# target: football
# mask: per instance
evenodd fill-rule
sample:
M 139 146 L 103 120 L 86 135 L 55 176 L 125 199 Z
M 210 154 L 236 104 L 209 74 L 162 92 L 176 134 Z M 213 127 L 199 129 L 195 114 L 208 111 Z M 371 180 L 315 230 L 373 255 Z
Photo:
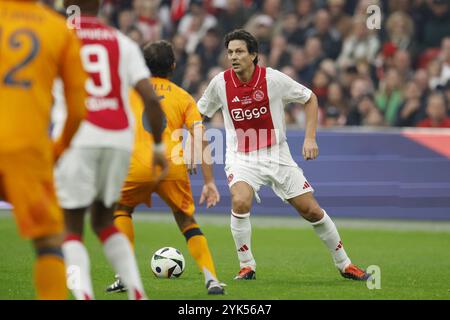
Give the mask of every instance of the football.
M 151 259 L 151 267 L 152 271 L 156 277 L 161 278 L 176 278 L 180 277 L 184 270 L 185 266 L 185 261 L 184 257 L 180 251 L 174 248 L 170 247 L 165 247 L 156 251 L 153 255 Z

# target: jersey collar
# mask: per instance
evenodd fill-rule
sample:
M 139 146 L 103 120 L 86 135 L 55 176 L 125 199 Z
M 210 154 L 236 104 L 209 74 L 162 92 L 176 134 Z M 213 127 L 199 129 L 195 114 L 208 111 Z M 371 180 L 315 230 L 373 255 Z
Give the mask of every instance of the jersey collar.
M 241 82 L 233 69 L 231 69 L 231 77 L 233 81 L 234 86 L 237 87 L 241 87 L 246 86 L 255 88 L 259 82 L 261 75 L 261 69 L 262 68 L 257 65 L 255 65 L 255 69 L 253 73 L 252 77 L 249 81 L 245 83 Z

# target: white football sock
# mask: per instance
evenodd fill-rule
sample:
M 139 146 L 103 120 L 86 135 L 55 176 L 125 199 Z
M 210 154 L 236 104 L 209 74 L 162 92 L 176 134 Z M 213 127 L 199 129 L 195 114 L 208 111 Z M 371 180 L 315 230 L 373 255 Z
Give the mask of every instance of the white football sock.
M 62 248 L 66 266 L 68 286 L 76 300 L 93 300 L 94 296 L 91 279 L 90 270 L 90 262 L 87 250 L 80 239 L 71 238 L 63 242 Z
M 147 299 L 145 294 L 134 254 L 128 239 L 125 235 L 120 232 L 113 226 L 101 232 L 100 238 L 102 241 L 105 254 L 107 258 L 113 267 L 114 271 L 119 274 L 127 289 L 129 300 L 138 300 Z
M 320 238 L 325 244 L 328 248 L 332 256 L 335 265 L 339 270 L 343 271 L 343 269 L 351 263 L 351 262 L 344 249 L 341 239 L 334 223 L 331 219 L 327 214 L 325 210 L 322 209 L 324 213 L 324 217 L 319 221 L 311 223 L 315 231 Z
M 203 271 L 202 269 L 205 279 L 205 285 L 209 283 L 208 282 L 212 280 L 218 282 L 218 281 L 211 273 L 206 267 L 203 267 Z
M 231 219 L 231 230 L 232 234 L 236 247 L 240 264 L 241 270 L 243 267 L 250 266 L 256 272 L 256 263 L 252 254 L 251 249 L 251 232 L 250 213 L 242 214 L 235 214 L 232 210 Z

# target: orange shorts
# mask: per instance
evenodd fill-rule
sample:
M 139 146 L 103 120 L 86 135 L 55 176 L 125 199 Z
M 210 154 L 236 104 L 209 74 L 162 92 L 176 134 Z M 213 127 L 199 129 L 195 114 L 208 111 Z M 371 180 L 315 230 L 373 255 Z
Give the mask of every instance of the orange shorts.
M 0 153 L 0 194 L 9 202 L 13 205 L 13 211 L 20 233 L 22 237 L 34 239 L 55 234 L 61 233 L 64 227 L 63 214 L 58 204 L 54 188 L 53 175 L 53 163 L 51 158 L 38 151 L 29 151 L 25 151 L 10 153 Z
M 152 193 L 157 193 L 174 212 L 180 212 L 191 217 L 195 211 L 195 206 L 191 188 L 190 182 L 185 165 L 176 165 L 170 163 L 168 174 L 164 179 L 157 184 L 155 182 L 157 174 L 152 174 L 151 170 L 148 166 L 144 165 L 138 160 L 132 157 L 128 176 L 122 188 L 121 195 L 120 204 L 133 208 L 140 204 L 145 203 L 148 207 L 152 207 L 151 198 Z

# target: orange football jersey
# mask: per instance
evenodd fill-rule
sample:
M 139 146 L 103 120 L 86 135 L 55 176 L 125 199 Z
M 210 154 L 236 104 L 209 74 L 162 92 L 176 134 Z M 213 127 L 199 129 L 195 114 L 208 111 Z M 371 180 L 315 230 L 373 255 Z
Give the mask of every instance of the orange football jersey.
M 65 132 L 68 140 L 78 127 L 79 120 L 85 112 L 84 104 L 85 96 L 85 91 L 84 87 L 87 76 L 81 64 L 80 51 L 80 43 L 74 32 L 67 28 L 65 19 L 50 9 L 33 1 L 8 1 L 0 0 L 0 153 L 24 150 L 33 147 L 45 153 L 49 153 L 51 149 L 51 141 L 49 136 L 50 114 L 52 103 L 52 88 L 55 77 L 59 76 L 64 82 L 68 110 L 68 114 L 77 115 L 78 120 L 75 124 L 68 119 L 69 132 Z
M 169 159 L 173 161 L 177 164 L 183 164 L 182 133 L 181 128 L 190 129 L 196 124 L 202 122 L 202 118 L 197 108 L 195 100 L 184 90 L 169 80 L 164 78 L 152 77 L 150 81 L 160 101 L 163 110 L 165 114 L 167 123 L 163 133 L 163 141 L 166 146 L 166 153 Z M 144 108 L 143 103 L 139 95 L 134 90 L 130 94 L 130 102 L 135 118 L 135 140 L 133 156 L 143 163 L 151 166 L 153 140 L 151 135 L 144 126 L 143 121 L 143 112 Z

